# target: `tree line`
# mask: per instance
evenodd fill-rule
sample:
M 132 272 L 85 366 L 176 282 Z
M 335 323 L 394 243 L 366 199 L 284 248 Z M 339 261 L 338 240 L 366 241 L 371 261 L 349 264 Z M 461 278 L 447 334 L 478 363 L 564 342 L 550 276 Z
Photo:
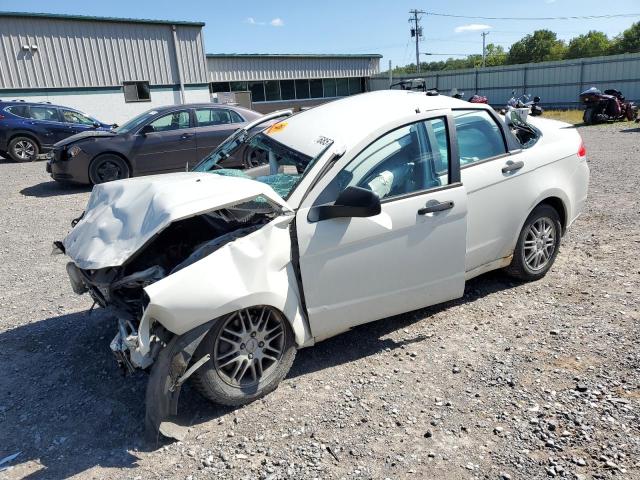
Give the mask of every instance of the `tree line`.
M 559 39 L 556 33 L 546 29 L 537 30 L 512 44 L 506 52 L 502 46 L 489 43 L 486 47 L 486 66 L 508 65 L 590 57 L 640 52 L 640 22 L 637 22 L 617 36 L 610 38 L 603 32 L 592 30 L 585 34 L 574 37 L 569 42 Z M 480 67 L 482 63 L 482 54 L 473 54 L 463 58 L 449 58 L 443 61 L 421 62 L 420 67 L 421 71 L 435 71 L 474 68 Z M 393 68 L 394 73 L 399 74 L 417 73 L 415 62 L 405 66 Z

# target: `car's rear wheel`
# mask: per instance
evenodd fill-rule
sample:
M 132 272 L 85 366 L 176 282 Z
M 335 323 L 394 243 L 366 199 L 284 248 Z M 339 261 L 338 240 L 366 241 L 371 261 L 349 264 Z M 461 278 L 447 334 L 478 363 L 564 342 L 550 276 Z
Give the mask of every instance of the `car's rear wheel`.
M 97 184 L 128 178 L 130 174 L 129 168 L 125 160 L 116 155 L 108 154 L 97 156 L 92 162 L 89 167 L 89 178 L 92 184 Z
M 259 166 L 268 163 L 268 154 L 263 150 L 250 148 L 245 150 L 244 157 L 244 167 L 247 169 Z
M 249 403 L 275 390 L 280 382 L 287 374 L 295 358 L 296 348 L 291 328 L 286 318 L 277 310 L 267 306 L 260 306 L 240 310 L 220 319 L 209 332 L 198 348 L 194 361 L 209 353 L 211 359 L 193 375 L 195 386 L 206 398 L 215 403 L 234 406 Z
M 518 279 L 526 281 L 532 281 L 543 277 L 553 265 L 559 249 L 561 238 L 562 228 L 558 212 L 552 206 L 543 204 L 536 207 L 527 219 L 520 233 L 511 264 L 505 269 L 508 274 Z
M 36 160 L 40 150 L 37 142 L 29 137 L 19 136 L 12 139 L 9 144 L 9 150 L 8 152 L 11 159 L 17 162 L 27 162 Z

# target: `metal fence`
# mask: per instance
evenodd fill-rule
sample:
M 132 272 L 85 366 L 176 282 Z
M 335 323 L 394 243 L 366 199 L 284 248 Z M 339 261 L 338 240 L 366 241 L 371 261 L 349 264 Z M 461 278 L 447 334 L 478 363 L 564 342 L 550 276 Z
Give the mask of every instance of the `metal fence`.
M 580 59 L 471 69 L 431 72 L 421 74 L 394 76 L 393 82 L 406 78 L 424 78 L 428 88 L 435 88 L 447 95 L 454 87 L 467 98 L 476 93 L 487 96 L 492 105 L 505 105 L 514 89 L 518 95 L 525 93 L 541 96 L 543 106 L 557 108 L 574 108 L 579 106 L 578 94 L 592 86 L 602 89 L 613 88 L 621 90 L 627 99 L 640 100 L 640 53 Z M 371 79 L 371 90 L 389 89 L 389 73 L 383 73 Z

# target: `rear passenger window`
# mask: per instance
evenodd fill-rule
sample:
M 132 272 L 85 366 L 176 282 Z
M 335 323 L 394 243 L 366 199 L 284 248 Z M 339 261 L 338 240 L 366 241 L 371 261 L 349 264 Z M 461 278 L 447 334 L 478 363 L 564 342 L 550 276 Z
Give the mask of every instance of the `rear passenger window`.
M 28 107 L 24 105 L 14 105 L 16 106 L 11 106 L 6 108 L 5 111 L 22 118 L 28 118 L 29 116 L 28 111 Z
M 506 153 L 506 148 L 501 129 L 488 112 L 481 110 L 464 110 L 453 112 L 456 127 L 458 147 L 461 167 L 472 164 L 497 156 L 502 155 Z
M 241 123 L 244 121 L 235 111 L 224 109 L 216 109 L 202 108 L 195 110 L 198 126 L 202 127 L 204 126 L 221 125 L 233 123 Z
M 56 108 L 41 106 L 30 106 L 30 118 L 35 120 L 54 121 L 59 121 L 57 110 Z

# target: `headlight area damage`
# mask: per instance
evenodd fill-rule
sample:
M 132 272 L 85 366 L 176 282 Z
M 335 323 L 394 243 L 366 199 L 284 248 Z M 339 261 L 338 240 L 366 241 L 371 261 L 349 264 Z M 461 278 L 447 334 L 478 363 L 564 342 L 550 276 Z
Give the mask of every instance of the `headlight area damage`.
M 218 318 L 250 306 L 265 304 L 281 309 L 292 322 L 298 344 L 308 343 L 310 336 L 300 313 L 297 291 L 292 292 L 289 282 L 293 274 L 289 228 L 292 218 L 284 201 L 268 186 L 252 180 L 224 177 L 206 173 L 183 173 L 131 180 L 100 185 L 95 187 L 84 214 L 60 246 L 73 261 L 66 266 L 74 292 L 80 294 L 88 292 L 97 304 L 111 311 L 116 320 L 116 332 L 110 346 L 124 372 L 152 367 L 147 393 L 147 432 L 179 439 L 183 432 L 167 419 L 176 414 L 180 389 L 185 380 L 209 359 L 209 354 L 192 361 L 197 347 Z M 295 307 L 285 305 L 295 296 Z

